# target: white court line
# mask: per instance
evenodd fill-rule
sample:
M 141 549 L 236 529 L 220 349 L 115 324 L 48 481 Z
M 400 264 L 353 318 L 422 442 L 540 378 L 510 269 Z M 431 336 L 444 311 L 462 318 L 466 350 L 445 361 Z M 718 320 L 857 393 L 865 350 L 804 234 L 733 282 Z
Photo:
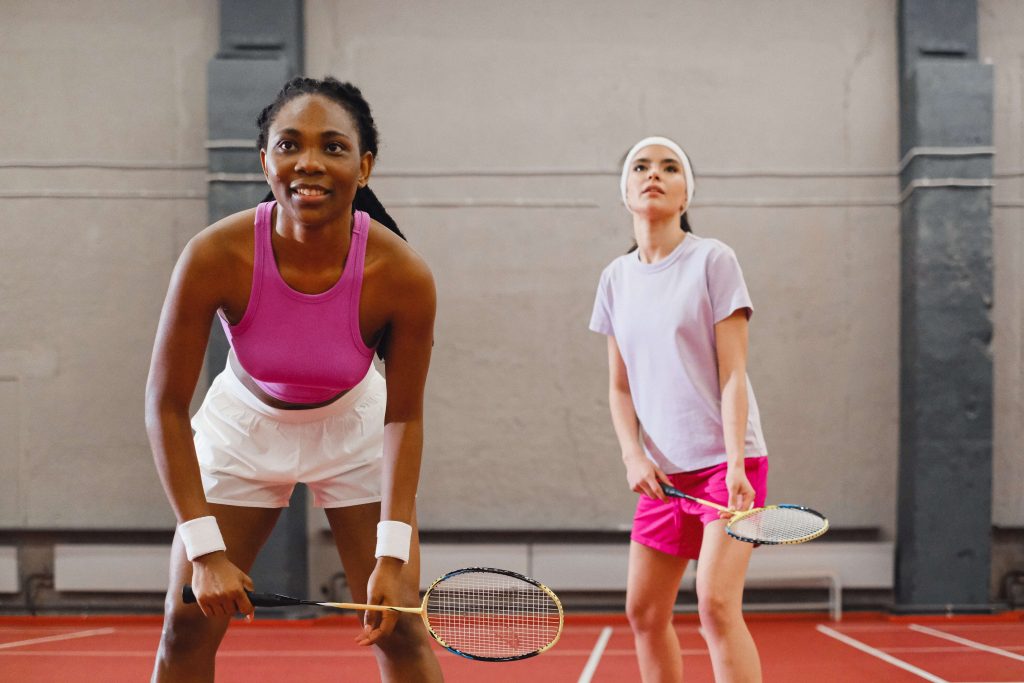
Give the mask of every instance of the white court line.
M 991 646 L 934 629 L 914 624 L 910 624 L 908 628 L 915 631 L 970 647 L 975 649 L 1024 662 L 1024 655 L 1013 653 L 1003 649 Z
M 578 680 L 577 683 L 590 683 L 613 631 L 612 627 L 606 626 L 602 631 Z
M 4 643 L 0 643 L 0 649 L 5 649 L 50 642 L 60 641 L 93 636 L 109 634 L 116 631 L 113 627 L 106 628 L 87 630 L 58 635 Z
M 900 660 L 872 647 L 823 625 L 818 624 L 815 628 L 820 632 L 864 652 L 933 683 L 949 683 L 948 681 Z

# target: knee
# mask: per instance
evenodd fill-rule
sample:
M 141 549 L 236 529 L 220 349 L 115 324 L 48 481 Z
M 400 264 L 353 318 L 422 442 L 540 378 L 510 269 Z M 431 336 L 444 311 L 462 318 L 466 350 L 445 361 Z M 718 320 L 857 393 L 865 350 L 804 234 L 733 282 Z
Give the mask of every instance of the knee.
M 727 631 L 734 622 L 742 620 L 741 605 L 718 592 L 710 590 L 698 596 L 698 610 L 702 626 L 707 630 L 713 633 Z
M 376 646 L 384 656 L 390 660 L 407 658 L 415 659 L 425 652 L 430 652 L 430 638 L 421 620 L 417 616 L 405 615 L 400 618 L 391 634 L 377 642 Z
M 671 622 L 672 616 L 671 606 L 667 607 L 657 605 L 651 602 L 637 599 L 627 596 L 626 614 L 634 633 L 640 634 L 658 632 L 666 627 Z
M 223 618 L 207 619 L 198 608 L 192 605 L 173 604 L 168 599 L 160 642 L 160 657 L 171 658 L 185 657 L 194 658 L 206 655 L 214 657 L 222 634 L 226 626 Z

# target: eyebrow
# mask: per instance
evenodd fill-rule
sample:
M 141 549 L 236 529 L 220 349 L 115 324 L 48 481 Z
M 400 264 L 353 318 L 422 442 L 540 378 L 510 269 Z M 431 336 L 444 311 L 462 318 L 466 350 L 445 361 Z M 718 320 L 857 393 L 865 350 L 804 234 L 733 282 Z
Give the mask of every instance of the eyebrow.
M 351 136 L 343 132 L 331 129 L 321 132 L 320 137 L 324 139 L 339 137 L 351 140 Z M 291 128 L 286 128 L 278 131 L 278 135 L 289 135 L 298 137 L 302 135 L 302 132 L 297 129 Z
M 664 164 L 681 164 L 681 162 L 673 157 L 667 157 L 662 159 L 659 163 Z M 651 160 L 645 157 L 635 158 L 630 164 L 641 163 L 651 163 Z

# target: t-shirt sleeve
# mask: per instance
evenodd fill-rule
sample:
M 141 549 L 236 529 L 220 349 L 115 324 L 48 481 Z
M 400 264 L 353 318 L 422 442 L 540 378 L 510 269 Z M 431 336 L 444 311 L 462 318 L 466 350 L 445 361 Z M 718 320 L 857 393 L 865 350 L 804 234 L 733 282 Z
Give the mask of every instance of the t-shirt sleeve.
M 608 273 L 603 273 L 599 282 L 589 326 L 589 330 L 610 336 L 614 336 L 614 330 L 612 325 L 611 310 L 611 294 Z
M 739 310 L 745 310 L 748 320 L 753 312 L 752 302 L 739 263 L 733 250 L 723 244 L 722 247 L 713 251 L 709 260 L 707 270 L 708 286 L 715 322 L 717 324 Z

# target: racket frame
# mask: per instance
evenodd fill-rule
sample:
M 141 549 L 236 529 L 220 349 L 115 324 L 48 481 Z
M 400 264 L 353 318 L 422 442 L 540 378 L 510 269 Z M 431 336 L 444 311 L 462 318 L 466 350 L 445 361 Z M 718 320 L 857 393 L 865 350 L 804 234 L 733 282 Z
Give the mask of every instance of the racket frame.
M 729 515 L 726 527 L 728 535 L 740 541 L 760 545 L 778 545 L 797 544 L 809 541 L 822 536 L 829 528 L 829 521 L 823 514 L 811 508 L 805 506 L 789 504 L 780 504 L 755 508 L 745 511 L 736 511 L 722 505 L 687 494 L 672 486 L 662 483 L 661 487 L 667 495 L 692 501 L 720 511 Z M 742 535 L 734 531 L 733 525 L 738 522 L 752 515 L 771 509 L 794 509 L 810 513 L 820 518 L 823 522 L 822 528 L 811 534 L 793 540 L 767 540 L 753 539 Z
M 420 609 L 420 616 L 431 637 L 447 650 L 462 657 L 476 661 L 497 662 L 516 661 L 533 657 L 543 653 L 552 648 L 559 641 L 564 625 L 564 611 L 560 599 L 551 589 L 534 579 L 510 570 L 482 567 L 470 567 L 453 570 L 435 580 L 426 591 Z M 557 609 L 559 622 L 555 636 L 543 647 L 525 654 L 506 657 L 486 657 L 465 652 L 449 645 L 431 626 L 427 609 L 427 605 L 430 595 L 435 588 L 447 580 L 464 573 L 485 573 L 503 575 L 528 583 L 542 590 L 550 599 Z

